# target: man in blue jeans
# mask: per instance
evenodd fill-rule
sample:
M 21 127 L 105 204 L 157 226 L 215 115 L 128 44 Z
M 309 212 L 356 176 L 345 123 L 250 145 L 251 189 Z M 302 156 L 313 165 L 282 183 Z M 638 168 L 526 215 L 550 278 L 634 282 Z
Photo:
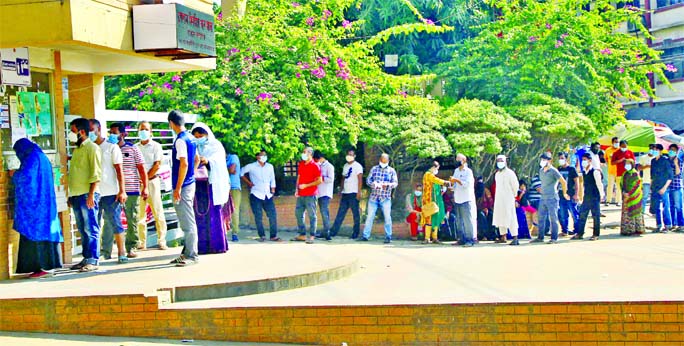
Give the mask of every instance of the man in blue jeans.
M 69 194 L 68 204 L 72 208 L 78 229 L 81 235 L 83 254 L 83 260 L 70 268 L 73 270 L 78 270 L 82 272 L 91 272 L 98 269 L 100 250 L 100 228 L 98 216 L 99 212 L 99 200 L 100 196 L 99 185 L 102 173 L 101 154 L 100 148 L 89 139 L 90 122 L 86 119 L 80 118 L 73 120 L 70 124 L 70 131 L 67 136 L 69 141 L 76 146 L 72 153 L 72 157 L 70 161 L 68 178 Z
M 579 212 L 580 213 L 578 224 L 575 229 L 576 233 L 570 240 L 579 240 L 583 239 L 586 224 L 590 211 L 593 219 L 593 236 L 589 239 L 595 241 L 599 239 L 600 233 L 600 202 L 605 196 L 601 169 L 596 169 L 591 160 L 598 159 L 589 153 L 585 153 L 582 158 L 581 164 L 584 172 L 584 199 Z
M 661 144 L 656 144 L 655 149 L 651 151 L 653 158 L 651 164 L 652 181 L 651 186 L 651 199 L 650 212 L 656 216 L 657 229 L 653 233 L 666 233 L 672 226 L 670 210 L 670 204 L 669 187 L 673 179 L 673 171 L 670 160 L 661 154 L 664 148 Z
M 383 153 L 378 164 L 371 169 L 366 181 L 367 185 L 371 188 L 371 192 L 368 203 L 366 223 L 360 241 L 368 241 L 370 237 L 373 224 L 378 208 L 382 209 L 384 218 L 385 242 L 386 244 L 391 242 L 392 232 L 391 206 L 392 190 L 398 186 L 398 179 L 396 171 L 389 165 L 389 154 Z
M 566 181 L 567 183 L 567 193 L 570 197 L 570 199 L 564 198 L 559 190 L 559 217 L 561 228 L 561 236 L 564 236 L 576 233 L 579 219 L 578 201 L 579 201 L 578 189 L 579 183 L 579 176 L 575 167 L 570 165 L 568 161 L 568 154 L 564 152 L 560 152 L 557 157 L 559 166 L 558 170 Z M 569 218 L 572 217 L 573 222 L 574 232 L 569 231 Z
M 558 216 L 559 202 L 558 183 L 560 182 L 562 190 L 562 197 L 569 200 L 570 198 L 567 193 L 567 183 L 558 170 L 552 166 L 550 162 L 553 158 L 547 153 L 543 153 L 540 158 L 540 167 L 539 174 L 541 181 L 541 198 L 539 210 L 539 224 L 540 230 L 537 238 L 529 243 L 539 243 L 543 242 L 545 233 L 547 231 L 547 227 L 551 227 L 551 240 L 547 243 L 554 244 L 558 242 Z
M 670 144 L 668 154 L 673 167 L 673 179 L 671 185 L 669 186 L 670 194 L 670 212 L 672 220 L 672 228 L 669 230 L 678 232 L 684 230 L 684 215 L 682 209 L 682 166 L 684 163 L 683 153 L 676 144 Z
M 269 220 L 270 234 L 270 240 L 278 242 L 282 240 L 277 236 L 277 215 L 274 201 L 274 197 L 276 186 L 276 182 L 273 165 L 267 162 L 268 159 L 266 151 L 262 150 L 256 156 L 256 161 L 245 166 L 241 172 L 241 178 L 250 189 L 250 204 L 254 217 L 259 237 L 258 241 L 263 242 L 266 240 L 262 218 L 265 211 Z

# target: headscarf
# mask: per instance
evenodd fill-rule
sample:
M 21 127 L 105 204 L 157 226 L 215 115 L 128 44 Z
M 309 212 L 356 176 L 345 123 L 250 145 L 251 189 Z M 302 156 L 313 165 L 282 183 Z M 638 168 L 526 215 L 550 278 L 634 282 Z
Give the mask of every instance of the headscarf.
M 31 241 L 63 242 L 61 227 L 57 215 L 56 197 L 53 176 L 52 166 L 46 155 L 42 151 L 39 146 L 26 138 L 22 138 L 15 143 L 13 148 L 21 164 L 19 168 L 12 177 L 15 189 L 15 211 L 13 228 Z
M 503 162 L 507 162 L 507 158 L 506 156 L 501 154 L 502 155 L 497 155 L 496 157 L 496 161 L 498 161 L 500 159 L 504 160 L 503 161 Z
M 230 191 L 229 176 L 226 164 L 226 154 L 222 144 L 217 140 L 209 127 L 201 122 L 197 122 L 190 131 L 200 128 L 207 132 L 207 142 L 203 145 L 197 145 L 197 149 L 200 156 L 205 158 L 209 164 L 209 183 L 212 187 L 213 203 L 216 206 L 221 206 L 228 202 Z

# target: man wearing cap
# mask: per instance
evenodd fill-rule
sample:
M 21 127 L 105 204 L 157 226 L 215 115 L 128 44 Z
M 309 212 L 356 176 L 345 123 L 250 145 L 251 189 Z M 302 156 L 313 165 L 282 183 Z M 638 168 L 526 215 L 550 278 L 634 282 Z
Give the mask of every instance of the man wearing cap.
M 493 220 L 493 225 L 499 230 L 499 239 L 495 242 L 500 243 L 505 243 L 507 233 L 509 230 L 514 240 L 508 245 L 519 245 L 518 240 L 518 225 L 515 201 L 519 187 L 519 181 L 514 171 L 507 167 L 507 160 L 505 155 L 498 155 L 496 161 L 497 171 L 495 175 L 496 191 L 494 203 Z
M 551 239 L 548 244 L 557 244 L 559 227 L 558 218 L 559 203 L 558 186 L 559 181 L 562 189 L 562 196 L 567 200 L 571 200 L 567 192 L 567 183 L 558 170 L 551 165 L 552 156 L 547 153 L 543 153 L 540 158 L 540 167 L 539 175 L 542 183 L 541 190 L 541 198 L 539 210 L 539 225 L 540 229 L 537 238 L 529 243 L 538 243 L 543 242 L 545 233 L 548 227 L 551 226 Z

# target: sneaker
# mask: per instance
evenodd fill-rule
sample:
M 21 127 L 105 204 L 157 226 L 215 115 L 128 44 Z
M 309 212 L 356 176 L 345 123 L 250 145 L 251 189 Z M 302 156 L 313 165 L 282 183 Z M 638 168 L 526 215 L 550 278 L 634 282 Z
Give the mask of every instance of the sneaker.
M 86 264 L 86 265 L 82 267 L 79 271 L 82 272 L 92 272 L 98 270 L 98 265 L 94 264 Z
M 588 239 L 591 241 L 595 241 L 599 240 L 599 237 L 597 236 L 592 236 L 592 237 Z
M 577 233 L 573 231 L 570 231 L 566 234 L 570 235 L 574 235 Z
M 518 246 L 519 244 L 520 246 L 519 241 L 518 239 L 515 239 L 513 240 L 508 244 L 512 246 Z
M 358 238 L 357 241 L 366 242 L 370 241 L 369 240 L 368 238 L 362 237 L 360 238 Z
M 562 232 L 558 235 L 561 237 L 565 237 L 569 234 L 566 232 Z
M 462 245 L 464 246 L 463 247 L 467 248 L 474 247 L 474 244 L 472 243 L 466 243 Z
M 261 236 L 256 240 L 259 242 L 265 242 L 266 238 L 265 236 Z
M 168 263 L 173 264 L 177 264 L 182 262 L 186 260 L 184 256 L 182 255 L 180 255 L 180 256 L 173 260 Z
M 169 247 L 165 244 L 159 244 L 158 249 L 161 250 L 167 250 L 168 248 Z
M 668 231 L 673 232 L 677 232 L 679 228 L 676 226 L 671 226 L 668 230 Z
M 55 275 L 53 274 L 55 273 L 42 270 L 41 271 L 32 273 L 27 277 L 30 279 L 38 279 L 42 278 L 51 277 Z
M 131 249 L 127 255 L 128 258 L 137 258 L 138 256 L 138 255 L 134 249 Z
M 141 250 L 142 251 L 147 250 L 146 246 L 144 245 L 140 245 L 136 247 L 137 250 Z
M 79 263 L 70 267 L 71 270 L 79 270 L 83 268 L 86 264 L 86 260 L 84 259 L 82 259 Z
M 282 242 L 282 239 L 280 237 L 274 236 L 276 237 L 272 237 L 271 236 L 270 241 L 275 242 Z
M 577 234 L 574 235 L 574 236 L 569 239 L 572 240 L 581 240 L 583 239 L 583 235 Z
M 231 239 L 233 243 L 234 242 L 238 242 L 239 240 L 238 235 L 234 234 L 233 234 Z
M 325 237 L 325 240 L 328 241 L 332 241 L 333 240 L 331 236 L 329 235 Z
M 384 241 L 384 244 L 388 244 L 391 243 L 391 239 L 390 237 L 386 237 Z
M 291 240 L 293 241 L 306 241 L 307 239 L 308 238 L 304 235 L 300 235 L 296 236 L 296 237 Z
M 318 232 L 315 233 L 315 238 L 323 238 L 325 237 L 321 234 L 323 233 Z
M 187 259 L 183 259 L 183 260 L 177 263 L 176 262 L 176 267 L 184 267 L 194 265 L 198 263 L 198 260 Z
M 537 243 L 543 243 L 543 240 L 538 238 L 536 238 L 534 239 L 529 242 L 530 244 Z
M 557 244 L 558 242 L 558 240 L 554 240 L 552 239 L 548 241 L 547 244 Z

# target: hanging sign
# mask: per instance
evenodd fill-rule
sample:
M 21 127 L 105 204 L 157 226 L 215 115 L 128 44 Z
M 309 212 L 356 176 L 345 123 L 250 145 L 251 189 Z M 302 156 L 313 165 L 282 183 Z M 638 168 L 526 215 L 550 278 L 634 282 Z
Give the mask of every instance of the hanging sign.
M 6 85 L 25 86 L 31 86 L 31 79 L 29 61 L 29 53 L 28 48 L 23 47 L 21 48 L 12 48 L 0 49 L 1 70 L 0 77 L 0 84 Z

